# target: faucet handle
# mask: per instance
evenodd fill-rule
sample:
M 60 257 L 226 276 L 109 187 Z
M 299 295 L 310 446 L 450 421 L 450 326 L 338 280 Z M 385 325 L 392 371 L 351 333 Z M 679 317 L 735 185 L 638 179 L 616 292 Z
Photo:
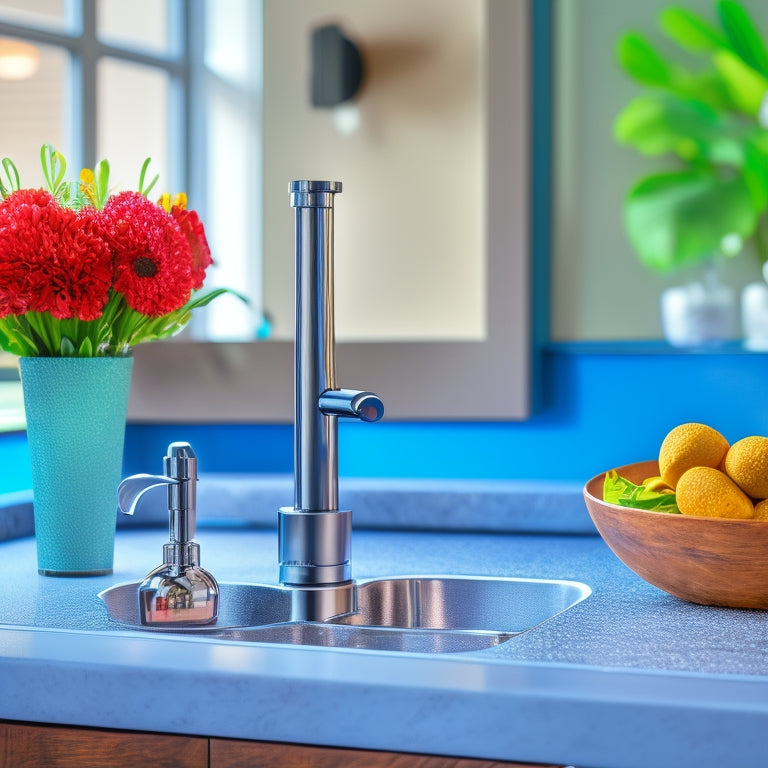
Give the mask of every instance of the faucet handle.
M 328 389 L 321 394 L 319 400 L 319 408 L 325 415 L 347 416 L 357 418 L 365 422 L 376 422 L 384 416 L 384 405 L 379 396 L 372 392 L 346 389 Z

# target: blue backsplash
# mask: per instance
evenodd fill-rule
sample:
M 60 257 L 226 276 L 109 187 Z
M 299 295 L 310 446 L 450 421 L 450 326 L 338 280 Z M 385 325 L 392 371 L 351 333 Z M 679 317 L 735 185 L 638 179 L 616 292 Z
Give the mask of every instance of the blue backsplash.
M 26 437 L 25 433 L 14 432 L 0 435 L 0 493 L 8 493 L 31 488 L 31 468 Z
M 585 480 L 609 467 L 654 457 L 667 430 L 684 421 L 702 421 L 720 430 L 731 442 L 750 434 L 768 435 L 768 356 L 731 349 L 691 353 L 672 353 L 662 344 L 627 346 L 627 352 L 607 352 L 599 345 L 559 345 L 542 353 L 540 407 L 528 421 L 516 423 L 344 423 L 340 425 L 339 467 L 341 476 Z M 175 440 L 190 441 L 199 455 L 201 472 L 291 473 L 293 458 L 292 429 L 290 425 L 159 425 L 129 424 L 126 437 L 125 473 L 159 472 L 167 444 Z M 0 492 L 22 490 L 32 486 L 25 435 L 16 433 L 0 436 Z

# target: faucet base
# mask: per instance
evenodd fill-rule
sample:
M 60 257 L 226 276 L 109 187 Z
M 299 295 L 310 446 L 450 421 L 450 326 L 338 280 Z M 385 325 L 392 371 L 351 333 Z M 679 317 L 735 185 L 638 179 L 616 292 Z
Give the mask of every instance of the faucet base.
M 307 511 L 286 507 L 280 508 L 278 517 L 280 580 L 281 584 L 297 587 L 333 587 L 351 580 L 350 551 L 351 547 L 352 515 L 351 510 Z
M 356 590 L 354 583 L 350 582 L 330 586 L 302 587 L 291 587 L 291 610 L 290 621 L 298 621 L 321 622 L 346 614 L 354 613 L 357 609 Z

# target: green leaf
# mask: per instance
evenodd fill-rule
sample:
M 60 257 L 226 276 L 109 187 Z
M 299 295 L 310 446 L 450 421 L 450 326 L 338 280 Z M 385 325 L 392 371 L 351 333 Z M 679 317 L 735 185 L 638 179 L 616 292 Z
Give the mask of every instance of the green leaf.
M 630 102 L 620 114 L 614 126 L 615 139 L 620 143 L 631 145 L 643 154 L 658 155 L 673 153 L 687 161 L 703 160 L 741 167 L 744 159 L 743 147 L 736 137 L 745 130 L 731 124 L 714 110 L 701 102 L 681 99 L 670 94 L 658 93 L 639 97 Z
M 43 173 L 48 189 L 57 199 L 61 199 L 61 195 L 66 192 L 66 184 L 64 180 L 67 165 L 66 160 L 62 154 L 54 149 L 53 145 L 45 144 L 41 148 L 40 153 L 40 157 Z
M 768 78 L 768 55 L 764 41 L 747 12 L 736 0 L 721 0 L 717 5 L 717 9 L 720 21 L 733 50 L 743 61 L 746 65 Z
M 11 159 L 6 157 L 2 161 L 2 165 L 6 175 L 7 187 L 0 178 L 0 191 L 3 197 L 8 197 L 11 193 L 21 189 L 20 178 L 17 168 Z
M 145 196 L 148 196 L 150 192 L 159 180 L 159 174 L 155 175 L 149 184 L 145 188 L 145 182 L 146 174 L 152 158 L 147 157 L 144 162 L 141 169 L 139 178 L 138 189 L 139 193 Z
M 625 202 L 625 224 L 630 241 L 644 264 L 653 270 L 665 272 L 709 258 L 717 252 L 724 237 L 735 233 L 745 240 L 754 232 L 758 218 L 751 191 L 743 176 L 735 175 L 724 178 L 712 170 L 701 169 L 678 172 L 655 174 L 642 179 L 630 192 Z
M 745 159 L 742 172 L 753 199 L 755 211 L 764 212 L 768 206 L 768 131 L 760 130 L 748 137 L 744 144 L 744 155 Z
M 93 344 L 90 337 L 86 336 L 82 341 L 79 346 L 77 352 L 77 357 L 94 357 L 94 351 Z
M 768 90 L 768 79 L 759 72 L 749 66 L 740 58 L 730 51 L 723 50 L 716 53 L 713 57 L 714 64 L 722 77 L 735 106 L 739 110 L 752 117 L 756 117 L 760 108 L 763 98 Z
M 681 96 L 703 103 L 720 113 L 738 111 L 729 89 L 720 73 L 714 69 L 709 69 L 694 74 L 678 88 L 677 93 Z
M 759 220 L 754 239 L 758 258 L 761 264 L 764 264 L 768 259 L 768 216 L 764 216 Z
M 53 164 L 52 168 L 53 174 L 53 187 L 57 191 L 63 182 L 66 172 L 67 163 L 64 157 L 60 152 L 53 150 Z
M 644 36 L 638 33 L 631 32 L 623 35 L 617 43 L 616 53 L 619 63 L 632 77 L 642 84 L 669 88 L 679 79 L 680 73 L 677 67 L 665 59 Z
M 71 339 L 67 336 L 63 336 L 60 343 L 59 352 L 61 357 L 76 357 L 76 350 L 74 345 Z
M 203 307 L 207 305 L 216 298 L 225 294 L 232 295 L 248 305 L 250 302 L 246 296 L 228 288 L 218 288 L 205 293 L 195 295 L 190 300 L 182 309 L 186 311 L 190 311 L 194 309 Z
M 109 197 L 109 181 L 110 167 L 107 160 L 103 159 L 98 164 L 94 172 L 95 182 L 95 196 L 98 209 L 103 209 Z
M 25 327 L 16 316 L 10 315 L 0 319 L 0 348 L 18 356 L 36 356 L 39 354 L 37 345 L 34 340 L 27 332 Z
M 636 485 L 627 479 L 620 477 L 614 469 L 606 473 L 604 483 L 603 498 L 606 502 L 622 506 L 675 514 L 680 514 L 676 502 L 674 493 L 649 490 L 645 485 Z
M 51 144 L 45 144 L 41 146 L 40 154 L 40 158 L 43 174 L 49 191 L 53 192 L 54 188 L 53 179 L 54 174 L 53 169 L 54 159 L 53 161 L 54 150 Z
M 662 11 L 659 20 L 662 28 L 668 36 L 685 49 L 692 52 L 712 52 L 722 48 L 729 48 L 729 43 L 719 30 L 702 17 L 685 8 L 673 6 Z

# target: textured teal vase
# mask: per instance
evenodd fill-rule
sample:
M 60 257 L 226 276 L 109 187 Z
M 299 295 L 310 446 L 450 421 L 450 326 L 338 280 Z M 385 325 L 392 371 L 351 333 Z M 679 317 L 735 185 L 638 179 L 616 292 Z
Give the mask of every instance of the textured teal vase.
M 102 575 L 112 573 L 117 505 L 117 488 L 121 479 L 126 417 L 133 359 L 129 357 L 77 358 L 33 357 L 20 359 L 20 364 L 32 474 L 35 533 L 39 574 L 48 575 Z

